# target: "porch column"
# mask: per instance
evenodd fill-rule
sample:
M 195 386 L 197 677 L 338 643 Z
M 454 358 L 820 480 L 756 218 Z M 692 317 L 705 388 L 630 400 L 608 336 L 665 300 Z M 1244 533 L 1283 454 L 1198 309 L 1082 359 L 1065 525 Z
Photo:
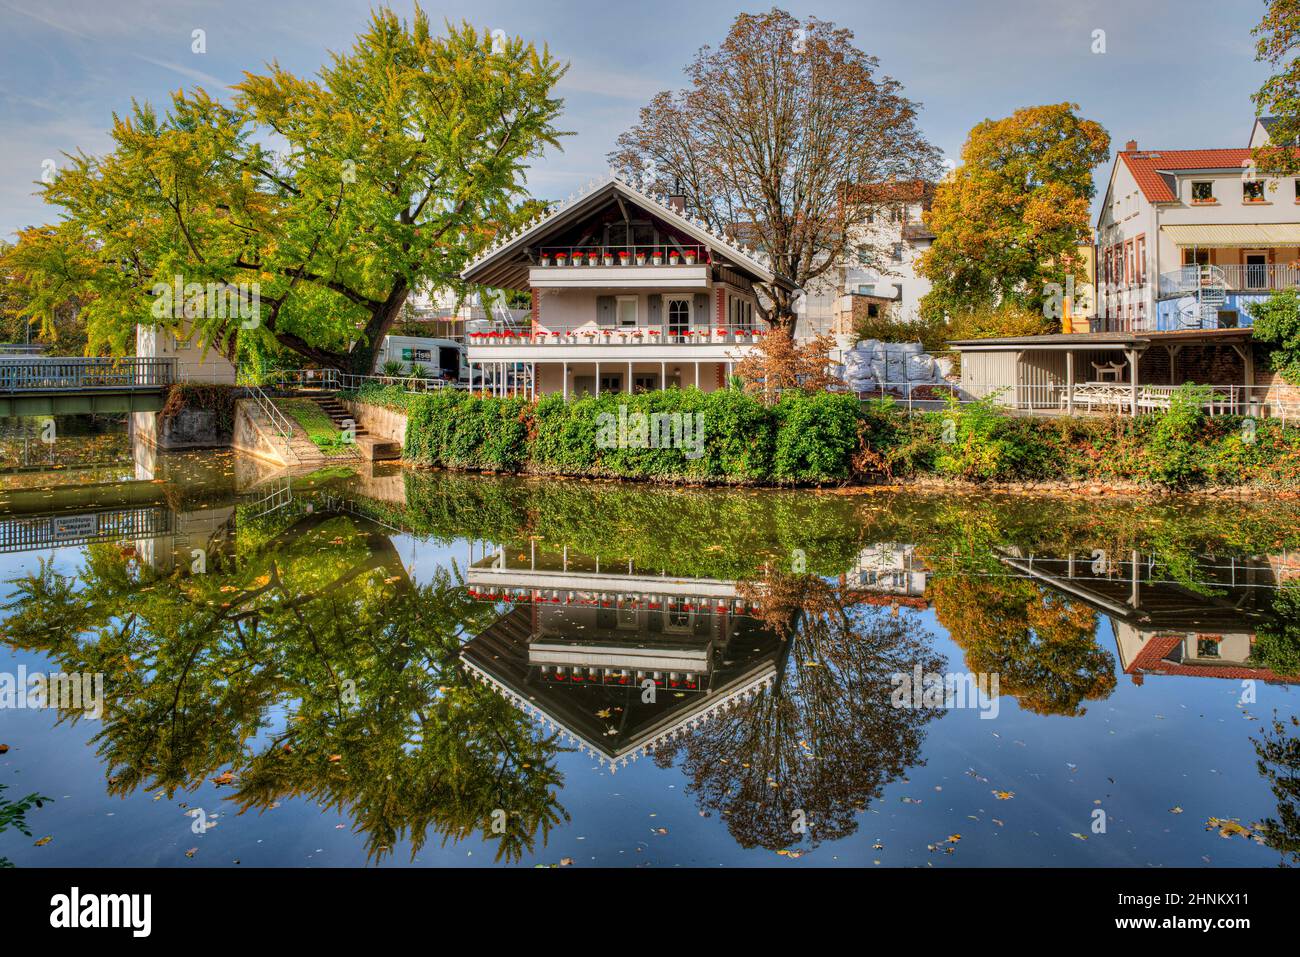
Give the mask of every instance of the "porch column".
M 1130 370 L 1130 414 L 1134 416 L 1138 415 L 1138 361 L 1139 353 L 1133 349 L 1128 349 L 1126 353 Z
M 597 360 L 595 364 L 595 396 L 599 398 L 600 392 L 600 364 Z
M 568 397 L 568 389 L 567 385 L 568 373 L 568 367 L 567 360 L 562 363 L 562 393 L 564 401 L 567 403 Z
M 633 378 L 633 362 L 629 360 L 627 367 L 627 380 L 624 391 L 627 394 L 631 394 L 633 390 L 632 382 Z
M 660 390 L 667 388 L 666 377 L 666 361 L 661 361 L 661 367 Z
M 469 391 L 472 395 L 473 390 L 474 376 L 474 362 L 468 362 L 469 382 Z
M 700 383 L 699 372 L 700 364 L 697 360 L 694 364 L 695 382 L 695 386 L 698 391 Z
M 1074 355 L 1073 351 L 1067 351 L 1066 362 L 1067 414 L 1074 415 L 1074 394 L 1075 384 Z

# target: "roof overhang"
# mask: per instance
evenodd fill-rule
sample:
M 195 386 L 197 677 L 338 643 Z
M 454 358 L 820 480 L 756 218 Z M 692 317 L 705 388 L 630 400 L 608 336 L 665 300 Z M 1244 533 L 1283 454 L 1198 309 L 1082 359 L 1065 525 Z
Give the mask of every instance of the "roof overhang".
M 1207 224 L 1201 225 L 1167 224 L 1161 226 L 1161 231 L 1179 247 L 1237 247 L 1244 248 L 1290 246 L 1300 246 L 1300 223 L 1283 223 L 1279 224 Z
M 515 234 L 494 245 L 462 271 L 461 279 L 467 282 L 494 288 L 525 289 L 529 287 L 529 270 L 533 264 L 528 254 L 529 248 L 544 243 L 548 237 L 576 224 L 611 199 L 625 200 L 653 215 L 698 244 L 709 249 L 715 262 L 738 271 L 755 281 L 777 286 L 793 292 L 797 287 L 794 282 L 774 271 L 767 257 L 755 251 L 739 248 L 723 237 L 716 235 L 701 221 L 685 216 L 657 197 L 644 192 L 634 185 L 618 177 L 611 177 L 590 187 Z

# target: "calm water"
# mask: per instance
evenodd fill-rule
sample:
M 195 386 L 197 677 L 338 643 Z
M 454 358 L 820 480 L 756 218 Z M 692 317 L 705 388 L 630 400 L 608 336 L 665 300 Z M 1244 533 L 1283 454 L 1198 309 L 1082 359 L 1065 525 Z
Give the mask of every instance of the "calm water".
M 1285 503 L 1095 501 L 956 495 L 664 490 L 641 486 L 342 469 L 284 479 L 224 453 L 160 456 L 138 447 L 125 467 L 23 473 L 0 498 L 1 691 L 0 801 L 36 793 L 52 800 L 25 813 L 31 833 L 0 832 L 0 855 L 16 865 L 459 865 L 1273 866 L 1296 858 L 1297 696 L 1287 675 L 1297 656 L 1300 507 Z M 86 678 L 84 699 L 51 709 L 14 686 L 52 672 Z M 958 682 L 946 701 L 933 682 Z M 968 695 L 970 674 L 989 694 Z

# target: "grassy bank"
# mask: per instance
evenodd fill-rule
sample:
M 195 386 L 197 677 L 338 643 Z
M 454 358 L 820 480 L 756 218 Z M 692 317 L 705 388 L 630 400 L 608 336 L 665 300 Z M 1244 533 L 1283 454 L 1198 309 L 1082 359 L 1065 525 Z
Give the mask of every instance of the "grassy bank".
M 358 400 L 404 411 L 408 418 L 404 457 L 415 465 L 456 469 L 699 483 L 763 485 L 846 484 L 929 478 L 975 483 L 1090 482 L 1173 489 L 1226 487 L 1283 490 L 1300 489 L 1300 429 L 1272 420 L 1205 416 L 1196 387 L 1180 389 L 1167 412 L 1139 417 L 1015 417 L 984 401 L 930 413 L 909 414 L 889 400 L 864 404 L 840 394 L 788 395 L 772 407 L 734 389 L 703 393 L 693 389 L 582 398 L 566 403 L 557 395 L 538 400 L 473 396 L 449 390 L 433 394 L 409 394 L 396 387 L 370 387 L 352 395 Z M 640 420 L 687 423 L 681 441 L 655 444 L 655 428 L 638 432 Z

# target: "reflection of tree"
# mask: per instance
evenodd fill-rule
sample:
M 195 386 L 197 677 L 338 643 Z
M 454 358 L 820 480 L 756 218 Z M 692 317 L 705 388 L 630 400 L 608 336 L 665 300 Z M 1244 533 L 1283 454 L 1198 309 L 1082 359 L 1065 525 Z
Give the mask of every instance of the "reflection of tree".
M 1270 620 L 1259 625 L 1256 638 L 1251 650 L 1252 659 L 1260 665 L 1283 677 L 1300 676 L 1300 583 L 1288 582 L 1276 590 L 1272 598 L 1272 616 Z
M 1261 740 L 1252 739 L 1258 757 L 1257 766 L 1260 772 L 1268 781 L 1278 803 L 1277 818 L 1267 818 L 1259 825 L 1266 845 L 1280 851 L 1283 866 L 1300 863 L 1300 738 L 1293 731 L 1300 727 L 1300 720 L 1293 716 L 1289 719 L 1290 729 L 1281 719 L 1274 717 L 1271 729 L 1266 729 Z
M 1036 582 L 1015 578 L 1000 578 L 955 572 L 931 580 L 929 592 L 937 618 L 964 651 L 968 670 L 999 675 L 1000 692 L 1014 696 L 1022 707 L 1036 713 L 1076 716 L 1085 713 L 1082 702 L 1107 698 L 1116 685 L 1113 656 L 1095 644 L 1096 613 L 1089 607 Z
M 838 590 L 816 577 L 775 575 L 741 587 L 742 594 L 760 604 L 759 614 L 786 640 L 774 685 L 657 751 L 655 760 L 665 767 L 679 758 L 701 806 L 725 815 L 731 835 L 744 847 L 789 848 L 806 839 L 812 846 L 850 834 L 856 829 L 855 815 L 917 760 L 925 723 L 939 712 L 892 707 L 893 675 L 910 672 L 918 662 L 926 672 L 938 670 L 941 662 L 929 649 L 929 638 L 912 616 L 892 617 L 886 610 L 859 603 L 860 596 Z M 794 828 L 800 818 L 807 821 L 807 838 Z
M 469 601 L 453 575 L 442 569 L 429 584 L 412 585 L 389 539 L 350 517 L 315 514 L 281 520 L 279 528 L 251 520 L 241 530 L 236 555 L 209 563 L 209 574 L 162 578 L 135 562 L 132 551 L 94 545 L 79 576 L 65 577 L 44 564 L 32 577 L 18 580 L 8 625 L 15 644 L 49 653 L 64 671 L 104 672 L 109 700 L 97 745 L 108 766 L 110 793 L 191 790 L 226 767 L 238 808 L 264 810 L 288 796 L 303 796 L 351 815 L 372 856 L 381 856 L 406 835 L 418 853 L 430 828 L 447 840 L 481 831 L 499 840 L 498 858 L 516 860 L 564 814 L 552 794 L 560 783 L 550 742 L 538 742 L 527 720 L 500 698 L 462 679 L 454 661 L 464 631 L 485 625 L 492 611 Z

